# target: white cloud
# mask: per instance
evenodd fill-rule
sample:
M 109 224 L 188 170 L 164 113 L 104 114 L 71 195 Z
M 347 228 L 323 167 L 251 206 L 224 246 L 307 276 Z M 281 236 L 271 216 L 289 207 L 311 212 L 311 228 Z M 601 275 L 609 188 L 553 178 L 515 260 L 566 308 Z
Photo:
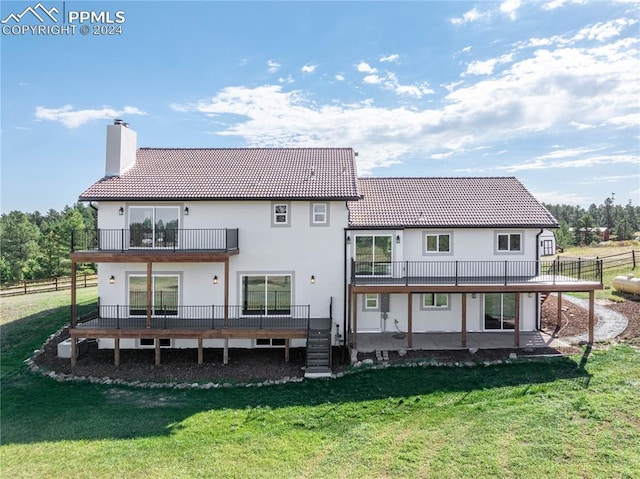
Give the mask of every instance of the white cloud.
M 619 116 L 612 118 L 608 119 L 605 123 L 607 124 L 625 127 L 636 127 L 640 126 L 640 113 L 630 113 L 630 114 Z
M 578 4 L 582 4 L 586 2 L 586 0 L 552 0 L 546 2 L 542 4 L 542 9 L 547 11 L 554 10 L 563 6 L 568 3 Z
M 512 20 L 516 19 L 516 14 L 521 5 L 521 0 L 506 0 L 501 4 L 499 8 L 502 13 L 506 15 Z
M 302 72 L 305 73 L 314 73 L 318 65 L 304 65 L 301 69 Z
M 281 83 L 285 83 L 290 84 L 295 82 L 295 81 L 291 74 L 286 77 L 287 78 L 283 77 L 278 78 L 278 82 Z
M 491 59 L 484 61 L 476 61 L 472 62 L 468 65 L 467 69 L 463 75 L 489 75 L 493 74 L 494 69 L 496 65 L 501 64 L 508 63 L 512 62 L 513 58 L 513 54 L 507 54 L 500 57 Z
M 464 47 L 461 51 L 464 53 L 468 53 L 472 50 L 472 46 L 466 46 L 468 47 Z
M 399 58 L 399 55 L 397 54 L 392 54 L 390 55 L 381 57 L 379 60 L 381 62 L 397 62 Z
M 35 117 L 40 120 L 55 121 L 61 123 L 66 127 L 71 129 L 79 127 L 91 121 L 109 119 L 134 115 L 146 115 L 147 113 L 135 107 L 130 106 L 126 106 L 121 110 L 117 110 L 106 106 L 101 109 L 74 110 L 72 105 L 68 104 L 60 108 L 48 108 L 41 106 L 36 107 Z
M 468 11 L 461 17 L 453 18 L 449 21 L 455 26 L 459 26 L 464 24 L 473 22 L 489 17 L 491 14 L 487 12 L 483 13 L 479 12 L 477 8 L 474 7 L 473 9 Z
M 392 163 L 408 155 L 419 155 L 423 158 L 446 158 L 450 151 L 471 150 L 478 145 L 497 145 L 519 140 L 529 140 L 532 133 L 552 136 L 579 135 L 582 128 L 598 127 L 598 137 L 626 128 L 633 134 L 640 121 L 640 59 L 637 54 L 640 38 L 631 37 L 613 37 L 603 42 L 585 39 L 572 44 L 555 42 L 544 48 L 521 49 L 516 56 L 507 51 L 496 59 L 490 70 L 504 60 L 504 68 L 490 77 L 466 76 L 463 81 L 442 86 L 445 96 L 428 103 L 407 101 L 434 92 L 426 82 L 401 83 L 394 73 L 378 69 L 363 61 L 354 66 L 362 75 L 358 95 L 366 91 L 370 98 L 359 102 L 343 102 L 333 99 L 322 102 L 307 92 L 280 85 L 266 85 L 255 88 L 238 86 L 221 89 L 214 96 L 191 105 L 173 105 L 174 109 L 199 112 L 216 117 L 218 135 L 238 136 L 251 145 L 350 145 L 362 152 L 359 160 L 362 170 Z M 590 145 L 589 137 L 583 136 L 585 143 L 574 149 L 559 147 L 549 153 L 517 165 L 502 167 L 506 171 L 520 171 L 550 168 L 576 168 L 599 164 L 620 164 L 638 161 L 637 155 L 616 152 L 608 156 Z M 384 88 L 401 95 L 398 105 L 378 105 L 367 89 Z M 335 78 L 342 82 L 345 76 L 340 72 Z
M 279 69 L 281 66 L 282 65 L 272 60 L 269 60 L 265 63 L 267 64 L 269 73 L 276 73 Z
M 377 73 L 378 70 L 376 68 L 372 67 L 367 63 L 363 61 L 356 65 L 357 72 L 358 71 L 364 73 L 368 73 L 370 74 Z
M 588 196 L 572 193 L 553 191 L 545 191 L 543 192 L 532 192 L 532 195 L 539 201 L 548 204 L 556 204 L 583 205 L 590 202 Z
M 640 163 L 640 156 L 636 155 L 617 155 L 599 155 L 576 159 L 569 160 L 549 161 L 545 161 L 538 159 L 528 162 L 502 167 L 498 167 L 497 169 L 509 172 L 516 172 L 530 170 L 552 169 L 583 168 L 599 165 L 628 164 L 636 164 Z

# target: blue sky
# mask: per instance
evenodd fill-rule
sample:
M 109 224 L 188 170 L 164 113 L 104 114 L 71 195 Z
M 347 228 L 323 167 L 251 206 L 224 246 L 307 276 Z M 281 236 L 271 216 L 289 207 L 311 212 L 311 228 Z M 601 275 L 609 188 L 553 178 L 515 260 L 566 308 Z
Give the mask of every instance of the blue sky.
M 449 1 L 431 2 L 103 2 L 40 2 L 61 23 L 77 27 L 72 35 L 16 33 L 21 25 L 54 25 L 50 18 L 40 22 L 30 11 L 17 21 L 15 16 L 36 2 L 1 2 L 0 9 L 4 29 L 1 39 L 2 212 L 58 209 L 75 202 L 82 191 L 103 176 L 106 126 L 115 118 L 125 119 L 138 134 L 139 147 L 348 146 L 357 149 L 359 174 L 378 176 L 517 176 L 541 202 L 598 205 L 614 192 L 616 203 L 640 205 L 640 2 L 563 0 L 484 2 Z M 81 26 L 123 28 L 116 35 L 81 35 Z M 100 19 L 69 22 L 69 12 L 104 12 Z M 123 23 L 111 23 L 119 12 Z

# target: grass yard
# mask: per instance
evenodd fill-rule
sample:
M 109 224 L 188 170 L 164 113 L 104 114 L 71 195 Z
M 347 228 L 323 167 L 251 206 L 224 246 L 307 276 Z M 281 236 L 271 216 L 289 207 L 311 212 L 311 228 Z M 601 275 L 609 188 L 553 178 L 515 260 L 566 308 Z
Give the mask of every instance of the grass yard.
M 562 478 L 585 477 L 640 478 L 640 352 L 626 345 L 592 353 L 585 362 L 582 357 L 549 359 L 543 362 L 469 368 L 425 367 L 364 371 L 335 380 L 320 380 L 261 388 L 195 390 L 140 389 L 56 381 L 30 373 L 22 362 L 52 333 L 68 320 L 68 292 L 31 295 L 23 305 L 24 297 L 2 299 L 1 430 L 0 460 L 2 477 L 65 477 L 280 478 L 463 477 Z M 80 292 L 81 301 L 95 300 L 95 290 Z
M 633 250 L 640 251 L 640 242 L 627 242 L 623 245 L 619 245 L 615 243 L 605 243 L 601 246 L 588 246 L 567 248 L 560 256 L 562 257 L 604 258 L 625 253 L 629 253 Z M 620 302 L 624 300 L 625 294 L 619 292 L 612 288 L 612 281 L 615 276 L 633 273 L 637 276 L 640 276 L 640 266 L 634 270 L 630 265 L 612 268 L 605 268 L 603 272 L 603 284 L 605 289 L 596 291 L 596 299 L 604 299 L 616 302 Z M 588 298 L 588 293 L 570 293 L 574 296 L 582 298 Z M 636 256 L 640 261 L 640 256 L 636 252 Z M 630 262 L 630 256 L 627 257 Z

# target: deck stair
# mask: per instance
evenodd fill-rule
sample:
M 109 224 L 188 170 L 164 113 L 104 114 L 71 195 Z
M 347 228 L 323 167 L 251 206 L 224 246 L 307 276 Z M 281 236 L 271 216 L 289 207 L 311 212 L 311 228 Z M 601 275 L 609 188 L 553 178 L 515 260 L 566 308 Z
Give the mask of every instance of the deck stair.
M 307 342 L 306 361 L 305 378 L 318 378 L 331 376 L 331 332 L 332 322 L 330 318 L 310 318 L 309 323 Z

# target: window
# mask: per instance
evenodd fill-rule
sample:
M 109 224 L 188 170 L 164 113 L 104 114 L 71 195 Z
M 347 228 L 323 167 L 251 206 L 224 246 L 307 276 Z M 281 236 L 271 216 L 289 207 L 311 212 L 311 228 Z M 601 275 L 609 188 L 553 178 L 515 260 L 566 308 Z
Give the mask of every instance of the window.
M 520 252 L 521 250 L 522 237 L 520 233 L 498 233 L 497 238 L 497 250 L 500 252 Z
M 257 340 L 256 338 L 256 346 L 285 346 L 286 343 L 284 339 L 273 338 L 273 339 L 258 338 Z
M 423 309 L 438 309 L 440 308 L 445 309 L 449 307 L 449 295 L 444 293 L 424 293 L 423 296 Z
M 291 275 L 248 275 L 242 277 L 242 311 L 244 315 L 291 315 Z
M 376 310 L 379 308 L 378 304 L 379 296 L 378 294 L 374 294 L 368 293 L 364 295 L 364 309 L 367 310 Z
M 154 338 L 140 338 L 139 342 L 139 346 L 144 348 L 149 347 L 155 347 L 156 343 Z M 162 348 L 171 347 L 171 342 L 170 338 L 160 338 L 159 341 L 159 346 Z
M 156 316 L 178 316 L 179 290 L 179 275 L 152 275 L 151 300 L 152 314 Z M 147 279 L 146 275 L 129 275 L 129 314 L 135 316 L 146 316 L 147 312 Z
M 328 205 L 325 203 L 311 203 L 311 225 L 328 225 Z
M 289 217 L 290 205 L 287 203 L 272 203 L 272 226 L 289 226 Z
M 389 276 L 391 273 L 392 247 L 392 235 L 369 235 L 367 236 L 356 236 L 355 241 L 355 247 L 356 275 L 382 275 Z
M 486 293 L 484 296 L 484 328 L 488 330 L 505 330 L 514 329 L 515 325 L 515 293 Z
M 425 233 L 425 251 L 427 254 L 436 253 L 451 253 L 451 233 Z
M 179 223 L 179 217 L 180 211 L 177 206 L 165 207 L 145 207 L 131 206 L 129 209 L 129 231 L 130 235 L 129 246 L 135 248 L 175 248 L 177 244 Z

